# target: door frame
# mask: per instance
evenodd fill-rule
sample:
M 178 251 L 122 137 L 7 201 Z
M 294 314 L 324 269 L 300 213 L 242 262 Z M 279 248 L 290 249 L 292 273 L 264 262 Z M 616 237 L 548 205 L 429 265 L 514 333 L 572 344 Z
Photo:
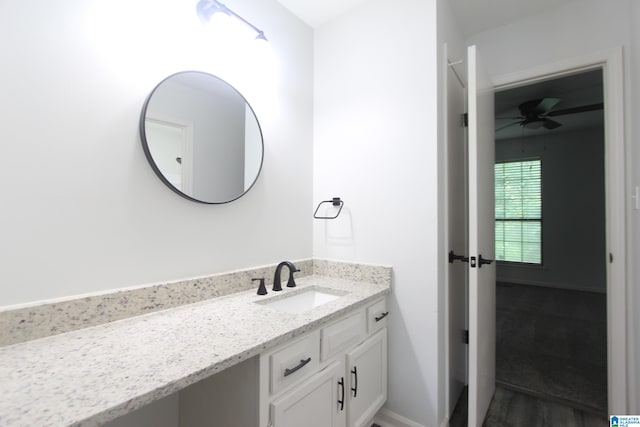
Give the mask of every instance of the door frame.
M 607 358 L 608 404 L 609 414 L 625 414 L 629 406 L 627 376 L 628 367 L 627 328 L 627 284 L 626 193 L 624 107 L 624 71 L 622 47 L 616 48 L 571 58 L 509 74 L 493 77 L 494 89 L 498 91 L 593 69 L 603 69 L 605 137 L 605 220 L 607 257 L 612 257 L 607 264 Z
M 156 114 L 147 114 L 145 121 L 149 121 L 158 124 L 181 129 L 183 136 L 181 143 L 182 163 L 182 188 L 178 189 L 183 193 L 192 194 L 193 190 L 194 160 L 194 123 L 188 120 Z

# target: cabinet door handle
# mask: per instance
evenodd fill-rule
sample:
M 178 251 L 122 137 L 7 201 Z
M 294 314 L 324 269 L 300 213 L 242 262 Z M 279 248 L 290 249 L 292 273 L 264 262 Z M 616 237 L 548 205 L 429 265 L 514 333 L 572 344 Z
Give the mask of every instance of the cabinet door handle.
M 375 316 L 375 321 L 378 322 L 385 318 L 389 313 L 388 310 L 387 312 L 383 312 L 380 316 L 376 317 Z
M 340 411 L 343 411 L 344 409 L 345 390 L 344 383 L 344 377 L 341 377 L 338 383 L 338 384 L 341 388 L 341 399 L 337 401 L 340 406 Z
M 351 371 L 351 372 L 354 376 L 354 387 L 351 388 L 351 392 L 352 390 L 354 399 L 357 395 L 358 383 L 358 379 L 357 368 L 355 365 Z
M 294 373 L 306 365 L 311 361 L 311 357 L 308 357 L 310 358 L 300 360 L 300 363 L 296 366 L 290 369 L 289 368 L 285 369 L 284 373 L 284 377 L 285 377 Z

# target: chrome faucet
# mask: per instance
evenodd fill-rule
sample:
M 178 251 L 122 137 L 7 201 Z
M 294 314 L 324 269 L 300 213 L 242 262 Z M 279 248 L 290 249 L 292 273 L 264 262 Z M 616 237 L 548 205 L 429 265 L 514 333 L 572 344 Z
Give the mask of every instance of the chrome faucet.
M 300 270 L 296 268 L 292 262 L 288 261 L 283 261 L 276 267 L 273 285 L 272 291 L 282 291 L 281 282 L 281 271 L 283 266 L 286 266 L 289 270 L 289 277 L 286 287 L 295 287 L 296 285 L 294 279 L 293 272 L 299 272 Z

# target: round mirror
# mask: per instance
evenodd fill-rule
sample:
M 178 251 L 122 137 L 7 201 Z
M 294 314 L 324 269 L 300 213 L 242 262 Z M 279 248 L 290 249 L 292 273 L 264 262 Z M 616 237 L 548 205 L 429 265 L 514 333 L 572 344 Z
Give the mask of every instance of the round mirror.
M 168 187 L 185 198 L 202 203 L 215 204 L 230 202 L 242 196 L 253 186 L 261 170 L 263 158 L 263 140 L 260 126 L 253 110 L 241 94 L 227 82 L 211 74 L 194 71 L 187 71 L 174 74 L 161 81 L 150 94 L 143 107 L 140 122 L 141 142 L 148 161 L 157 175 Z

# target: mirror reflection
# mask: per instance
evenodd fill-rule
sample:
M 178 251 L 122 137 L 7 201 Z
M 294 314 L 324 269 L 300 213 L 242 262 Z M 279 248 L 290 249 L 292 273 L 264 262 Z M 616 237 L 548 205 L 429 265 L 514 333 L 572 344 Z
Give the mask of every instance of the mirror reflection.
M 148 97 L 143 108 L 140 123 L 141 140 L 146 156 L 157 175 L 171 189 L 187 199 L 210 204 L 225 203 L 239 198 L 253 186 L 261 169 L 263 157 L 263 139 L 258 121 L 251 107 L 240 93 L 224 80 L 208 73 L 193 71 L 186 71 L 171 75 L 158 84 Z

